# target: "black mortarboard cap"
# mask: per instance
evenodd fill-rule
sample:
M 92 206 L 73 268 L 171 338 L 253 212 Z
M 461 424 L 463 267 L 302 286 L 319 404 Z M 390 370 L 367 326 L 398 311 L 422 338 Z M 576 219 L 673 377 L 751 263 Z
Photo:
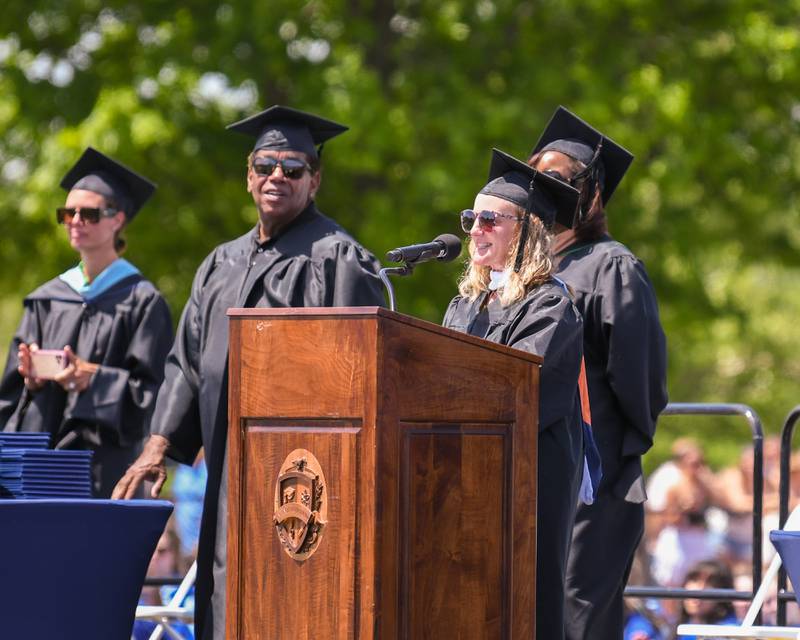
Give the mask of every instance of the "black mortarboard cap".
M 479 193 L 497 197 L 510 201 L 538 216 L 548 229 L 555 221 L 569 228 L 573 222 L 580 194 L 578 190 L 555 178 L 534 169 L 525 163 L 498 149 L 493 149 L 488 182 Z
M 603 142 L 599 154 L 600 171 L 603 203 L 607 204 L 616 188 L 627 171 L 634 157 L 629 151 L 605 136 L 563 106 L 559 106 L 532 151 L 530 155 L 543 151 L 558 151 L 588 165 L 592 161 L 599 144 Z
M 261 149 L 290 150 L 304 153 L 313 159 L 318 157 L 317 146 L 334 137 L 348 130 L 348 127 L 315 115 L 280 105 L 274 105 L 263 111 L 231 125 L 226 128 L 256 138 L 253 152 Z
M 125 214 L 129 222 L 157 189 L 156 184 L 127 167 L 91 147 L 87 147 L 79 159 L 61 180 L 60 186 L 67 191 L 79 189 L 95 192 L 114 202 L 115 206 Z
M 524 208 L 525 212 L 522 221 L 514 268 L 514 272 L 518 273 L 522 266 L 525 245 L 529 234 L 530 214 L 534 214 L 541 219 L 545 227 L 549 229 L 556 221 L 569 228 L 575 218 L 580 192 L 564 182 L 534 169 L 523 162 L 497 149 L 493 149 L 492 159 L 489 173 L 489 182 L 479 193 L 505 199 Z

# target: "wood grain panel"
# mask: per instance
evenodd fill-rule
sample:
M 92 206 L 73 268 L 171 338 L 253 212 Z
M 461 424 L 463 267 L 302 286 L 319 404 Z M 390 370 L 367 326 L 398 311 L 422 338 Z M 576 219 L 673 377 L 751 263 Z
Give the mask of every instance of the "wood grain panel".
M 243 479 L 244 491 L 247 496 L 239 535 L 243 562 L 239 568 L 238 578 L 241 596 L 242 637 L 247 639 L 352 638 L 355 634 L 356 618 L 357 542 L 356 538 L 358 506 L 358 426 L 348 422 L 330 422 L 327 428 L 318 421 L 305 428 L 299 425 L 260 426 L 254 421 L 245 429 L 243 463 L 248 470 Z M 297 448 L 309 449 L 319 460 L 327 481 L 328 521 L 316 553 L 303 562 L 293 560 L 284 552 L 273 525 L 275 480 L 287 455 Z
M 241 341 L 248 345 L 241 355 L 242 375 L 253 382 L 242 387 L 240 402 L 242 415 L 253 416 L 281 415 L 302 417 L 315 416 L 328 416 L 335 417 L 361 415 L 364 407 L 364 392 L 367 380 L 363 352 L 369 329 L 369 320 L 353 321 L 346 331 L 337 331 L 329 324 L 315 320 L 301 320 L 294 322 L 279 317 L 243 323 Z
M 383 392 L 393 397 L 403 419 L 423 421 L 457 412 L 459 420 L 468 421 L 513 421 L 517 408 L 513 391 L 519 383 L 519 375 L 531 365 L 527 362 L 511 360 L 502 354 L 468 344 L 445 340 L 437 333 L 419 330 L 410 330 L 402 324 L 388 324 L 383 342 L 385 373 Z
M 511 523 L 508 510 L 508 498 L 511 475 L 509 425 L 428 425 L 403 423 L 402 430 L 401 516 L 400 521 L 402 584 L 400 598 L 400 638 L 438 639 L 443 637 L 476 640 L 498 640 L 509 637 L 508 585 L 511 572 L 507 531 Z

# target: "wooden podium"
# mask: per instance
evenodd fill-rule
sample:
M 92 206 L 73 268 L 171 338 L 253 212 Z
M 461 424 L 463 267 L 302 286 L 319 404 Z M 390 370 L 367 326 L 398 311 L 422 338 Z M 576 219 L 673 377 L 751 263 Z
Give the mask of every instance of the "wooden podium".
M 228 561 L 227 582 L 227 638 L 241 640 L 437 639 L 447 638 L 531 640 L 535 624 L 536 452 L 540 358 L 379 308 L 230 309 Z

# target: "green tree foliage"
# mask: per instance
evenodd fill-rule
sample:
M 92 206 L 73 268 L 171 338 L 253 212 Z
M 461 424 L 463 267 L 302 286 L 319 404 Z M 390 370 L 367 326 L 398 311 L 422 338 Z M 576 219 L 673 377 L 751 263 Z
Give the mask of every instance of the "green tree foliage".
M 248 141 L 224 130 L 225 125 L 275 102 L 310 110 L 351 125 L 351 132 L 326 146 L 320 204 L 380 257 L 388 248 L 458 230 L 457 211 L 469 205 L 484 180 L 493 145 L 524 158 L 555 107 L 563 103 L 631 149 L 638 159 L 608 209 L 613 233 L 645 260 L 658 292 L 670 347 L 670 396 L 675 401 L 735 401 L 753 405 L 773 431 L 798 399 L 800 326 L 798 316 L 800 136 L 799 1 L 729 0 L 396 0 L 270 0 L 266 2 L 101 2 L 97 0 L 10 0 L 0 14 L 0 257 L 0 337 L 5 345 L 20 315 L 20 299 L 27 291 L 73 264 L 75 257 L 54 222 L 53 209 L 64 200 L 57 181 L 86 145 L 94 145 L 158 180 L 161 189 L 128 230 L 129 256 L 166 293 L 176 316 L 184 304 L 195 267 L 215 244 L 243 233 L 255 222 L 255 211 L 243 184 Z M 459 266 L 426 265 L 396 287 L 401 310 L 437 322 L 455 289 Z M 665 420 L 655 457 L 663 456 L 673 433 L 691 431 L 713 443 L 712 456 L 729 457 L 746 432 L 725 420 L 698 427 L 689 419 Z

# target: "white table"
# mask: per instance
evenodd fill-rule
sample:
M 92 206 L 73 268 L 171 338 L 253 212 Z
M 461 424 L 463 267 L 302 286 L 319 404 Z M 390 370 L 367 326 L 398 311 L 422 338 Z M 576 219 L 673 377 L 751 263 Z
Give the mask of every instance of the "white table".
M 782 639 L 800 640 L 800 627 L 741 626 L 723 625 L 683 624 L 678 627 L 678 636 L 695 636 L 699 638 L 748 638 L 761 640 Z

